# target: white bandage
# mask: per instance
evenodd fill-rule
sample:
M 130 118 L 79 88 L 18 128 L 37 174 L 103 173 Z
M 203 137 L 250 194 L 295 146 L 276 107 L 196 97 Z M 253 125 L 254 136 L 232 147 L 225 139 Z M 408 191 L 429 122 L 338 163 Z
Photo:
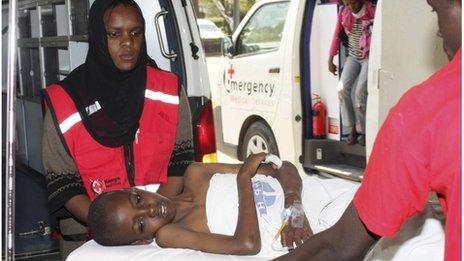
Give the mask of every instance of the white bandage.
M 265 159 L 264 162 L 265 163 L 272 163 L 278 168 L 276 169 L 280 169 L 282 166 L 282 160 L 280 158 L 273 154 L 268 154 Z
M 292 221 L 291 219 L 290 225 L 295 228 L 302 228 L 304 224 L 304 219 L 305 215 L 303 206 L 301 202 L 296 200 L 292 203 L 292 205 L 287 209 L 290 209 L 291 213 Z

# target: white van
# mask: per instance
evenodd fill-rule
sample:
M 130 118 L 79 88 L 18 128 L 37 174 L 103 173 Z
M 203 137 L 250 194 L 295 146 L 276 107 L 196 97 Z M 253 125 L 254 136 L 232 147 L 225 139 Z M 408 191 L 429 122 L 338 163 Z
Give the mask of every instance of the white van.
M 41 89 L 52 83 L 60 81 L 75 68 L 84 62 L 88 49 L 87 27 L 88 11 L 94 0 L 18 0 L 18 28 L 17 50 L 18 78 L 16 106 L 16 188 L 16 196 L 15 248 L 17 257 L 23 256 L 32 257 L 36 254 L 43 258 L 58 248 L 58 242 L 48 235 L 56 225 L 48 213 L 42 159 L 42 130 L 43 112 L 41 102 Z M 168 0 L 136 0 L 140 6 L 146 22 L 146 36 L 148 53 L 156 62 L 160 68 L 176 73 L 179 77 L 182 88 L 186 88 L 191 108 L 191 117 L 194 135 L 194 144 L 197 161 L 215 161 L 216 150 L 209 81 L 207 71 L 205 58 L 191 0 L 172 1 Z M 3 106 L 2 123 L 2 144 L 6 147 L 5 136 L 7 126 L 5 122 L 7 86 L 6 82 L 8 29 L 17 26 L 8 24 L 8 5 L 9 1 L 3 1 L 2 12 L 2 102 Z
M 238 158 L 242 159 L 252 152 L 264 151 L 273 153 L 306 169 L 313 169 L 360 180 L 376 134 L 389 109 L 408 88 L 423 80 L 446 62 L 446 55 L 442 52 L 441 41 L 436 35 L 438 30 L 435 16 L 424 1 L 410 1 L 398 0 L 378 1 L 373 31 L 368 74 L 367 143 L 366 148 L 359 145 L 347 145 L 342 141 L 340 112 L 336 87 L 339 79 L 328 72 L 327 63 L 329 50 L 337 18 L 339 5 L 307 0 L 264 0 L 256 3 L 244 18 L 232 36 L 225 39 L 223 45 L 224 64 L 217 84 L 224 142 L 236 146 Z M 313 94 L 320 95 L 327 109 L 326 129 L 327 139 L 312 139 L 312 103 Z M 343 65 L 345 55 L 341 55 L 334 60 Z

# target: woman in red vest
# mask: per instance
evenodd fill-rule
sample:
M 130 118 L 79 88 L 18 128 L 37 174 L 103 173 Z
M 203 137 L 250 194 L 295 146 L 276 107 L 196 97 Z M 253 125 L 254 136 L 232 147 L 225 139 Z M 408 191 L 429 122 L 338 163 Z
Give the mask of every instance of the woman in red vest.
M 184 91 L 179 89 L 177 77 L 172 73 L 160 70 L 147 54 L 145 38 L 145 24 L 140 7 L 132 0 L 98 0 L 91 6 L 89 17 L 89 48 L 85 63 L 73 70 L 69 76 L 59 83 L 48 86 L 44 93 L 47 109 L 44 121 L 43 152 L 43 162 L 46 173 L 47 186 L 51 211 L 55 213 L 66 212 L 85 225 L 91 201 L 102 192 L 148 184 L 161 184 L 158 192 L 165 195 L 179 194 L 183 184 L 183 174 L 188 164 L 194 161 L 190 115 L 187 98 Z M 71 241 L 78 246 L 85 240 L 86 228 L 68 224 L 77 223 L 71 219 L 64 219 L 59 222 L 64 241 Z M 76 245 L 70 249 L 62 249 L 63 259 Z

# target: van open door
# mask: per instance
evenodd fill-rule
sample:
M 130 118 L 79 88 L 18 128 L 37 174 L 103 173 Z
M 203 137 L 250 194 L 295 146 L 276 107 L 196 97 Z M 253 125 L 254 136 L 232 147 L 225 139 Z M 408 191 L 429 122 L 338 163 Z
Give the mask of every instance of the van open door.
M 308 95 L 315 93 L 322 96 L 328 107 L 328 124 L 329 135 L 328 139 L 312 139 L 310 127 L 305 130 L 304 155 L 303 166 L 308 169 L 324 172 L 358 181 L 362 179 L 365 166 L 371 152 L 375 137 L 389 110 L 398 100 L 405 91 L 424 80 L 439 68 L 445 64 L 447 60 L 442 48 L 442 40 L 437 37 L 438 29 L 435 16 L 425 2 L 417 1 L 390 0 L 385 1 L 379 0 L 377 5 L 370 50 L 368 81 L 368 100 L 366 118 L 366 147 L 355 145 L 349 145 L 333 136 L 337 134 L 329 132 L 336 130 L 333 125 L 340 130 L 341 122 L 333 119 L 340 115 L 336 90 L 336 81 L 328 76 L 327 65 L 328 50 L 334 29 L 326 27 L 327 23 L 335 23 L 337 9 L 336 5 L 316 5 L 312 11 L 313 15 L 305 17 L 305 24 L 311 24 L 310 35 L 311 47 L 305 46 L 302 40 L 304 58 L 311 61 L 309 67 L 302 69 L 302 78 L 308 78 L 307 84 L 302 84 L 302 92 Z M 305 113 L 311 115 L 312 101 L 307 98 L 303 105 Z M 311 126 L 311 118 L 306 117 L 306 126 Z M 318 59 L 312 58 L 327 55 Z M 320 21 L 325 18 L 325 22 Z

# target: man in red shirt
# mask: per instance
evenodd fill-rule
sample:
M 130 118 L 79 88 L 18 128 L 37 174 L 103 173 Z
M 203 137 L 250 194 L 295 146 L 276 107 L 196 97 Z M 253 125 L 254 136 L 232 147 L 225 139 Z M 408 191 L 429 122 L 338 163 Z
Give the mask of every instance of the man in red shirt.
M 407 92 L 390 112 L 378 134 L 365 174 L 365 178 L 354 199 L 338 222 L 331 228 L 313 236 L 302 245 L 278 260 L 361 260 L 372 245 L 381 237 L 390 237 L 395 235 L 409 218 L 424 209 L 430 192 L 436 192 L 446 216 L 445 239 L 445 260 L 461 260 L 461 87 L 461 0 L 426 0 L 438 17 L 439 35 L 443 38 L 445 51 L 451 61 L 427 80 Z

